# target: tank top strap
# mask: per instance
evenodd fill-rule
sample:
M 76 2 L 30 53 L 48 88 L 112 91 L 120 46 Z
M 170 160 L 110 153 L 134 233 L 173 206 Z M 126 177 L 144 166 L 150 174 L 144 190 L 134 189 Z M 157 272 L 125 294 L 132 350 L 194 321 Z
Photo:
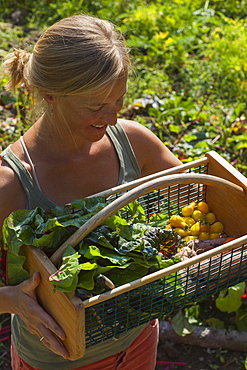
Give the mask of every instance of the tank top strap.
M 17 176 L 21 183 L 26 193 L 27 197 L 27 201 L 26 208 L 28 209 L 32 209 L 38 206 L 45 208 L 52 208 L 57 205 L 51 201 L 42 193 L 34 180 L 29 172 L 24 165 L 16 155 L 11 150 L 9 145 L 1 154 L 1 156 L 9 165 L 13 170 Z
M 120 166 L 120 173 L 118 183 L 118 185 L 140 178 L 141 172 L 137 160 L 132 147 L 126 133 L 119 122 L 114 126 L 108 126 L 107 133 L 112 141 L 119 158 Z
M 41 190 L 41 189 L 36 172 L 33 162 L 30 156 L 24 141 L 23 136 L 21 136 L 20 139 L 21 144 L 24 151 L 27 157 L 32 170 L 32 173 L 37 186 L 38 186 L 39 190 Z

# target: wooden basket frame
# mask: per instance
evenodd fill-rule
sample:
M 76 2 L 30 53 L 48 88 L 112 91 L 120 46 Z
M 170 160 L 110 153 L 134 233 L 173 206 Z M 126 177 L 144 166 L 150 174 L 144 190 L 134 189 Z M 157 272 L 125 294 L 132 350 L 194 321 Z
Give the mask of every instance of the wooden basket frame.
M 75 360 L 84 356 L 86 350 L 85 331 L 85 310 L 97 304 L 111 299 L 124 293 L 178 271 L 247 243 L 247 210 L 246 199 L 247 179 L 219 155 L 213 151 L 206 154 L 204 158 L 167 170 L 137 180 L 108 190 L 97 194 L 105 197 L 123 192 L 128 191 L 115 200 L 88 221 L 69 238 L 50 259 L 41 250 L 31 246 L 23 246 L 21 253 L 26 256 L 25 268 L 29 271 L 30 275 L 37 271 L 41 273 L 41 282 L 37 289 L 37 293 L 39 301 L 46 311 L 51 314 L 67 335 L 64 344 L 70 354 L 70 360 Z M 194 183 L 207 185 L 206 200 L 210 208 L 224 224 L 227 234 L 237 236 L 235 240 L 197 256 L 129 283 L 116 288 L 110 291 L 91 298 L 82 302 L 74 293 L 65 293 L 58 291 L 54 292 L 53 286 L 49 281 L 49 276 L 56 271 L 56 264 L 68 244 L 74 246 L 96 227 L 102 223 L 105 219 L 130 202 L 151 191 L 161 189 L 168 186 L 181 183 L 185 184 Z M 194 168 L 201 165 L 207 165 L 207 174 L 183 173 L 189 169 Z

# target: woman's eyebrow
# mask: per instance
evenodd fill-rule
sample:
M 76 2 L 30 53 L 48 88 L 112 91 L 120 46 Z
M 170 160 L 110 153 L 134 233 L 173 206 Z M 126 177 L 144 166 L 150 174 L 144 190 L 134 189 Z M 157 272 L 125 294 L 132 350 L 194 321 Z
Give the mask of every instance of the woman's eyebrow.
M 89 102 L 85 105 L 92 107 L 103 107 L 107 105 L 108 103 L 91 102 L 90 102 Z M 124 96 L 127 92 L 127 88 L 124 93 L 117 99 L 115 100 L 117 101 L 124 97 Z

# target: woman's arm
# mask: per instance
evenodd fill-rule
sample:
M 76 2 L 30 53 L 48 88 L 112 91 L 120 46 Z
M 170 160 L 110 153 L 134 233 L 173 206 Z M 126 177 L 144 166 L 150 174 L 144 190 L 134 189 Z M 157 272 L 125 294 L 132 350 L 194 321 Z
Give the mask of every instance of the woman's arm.
M 51 316 L 44 311 L 37 301 L 35 291 L 40 282 L 40 277 L 39 273 L 35 273 L 32 278 L 29 279 L 16 286 L 6 286 L 0 288 L 0 313 L 9 313 L 18 314 L 23 320 L 32 334 L 36 334 L 39 338 L 44 337 L 43 343 L 54 352 L 68 359 L 68 353 L 64 346 L 56 339 L 56 335 L 63 340 L 65 339 L 65 335 L 63 331 L 52 318 Z M 9 166 L 1 160 L 0 171 L 0 237 L 3 222 L 5 218 L 9 216 L 10 213 L 16 210 L 25 208 L 26 199 L 25 192 L 17 177 Z
M 147 128 L 139 123 L 132 121 L 124 120 L 120 119 L 119 122 L 124 129 L 129 139 L 137 159 L 141 172 L 141 177 L 146 176 L 172 167 L 177 166 L 182 164 L 180 160 L 165 146 L 160 139 Z
M 5 218 L 9 216 L 10 213 L 16 210 L 25 208 L 26 200 L 25 192 L 20 182 L 12 169 L 8 165 L 4 160 L 0 160 L 0 236 L 3 222 Z

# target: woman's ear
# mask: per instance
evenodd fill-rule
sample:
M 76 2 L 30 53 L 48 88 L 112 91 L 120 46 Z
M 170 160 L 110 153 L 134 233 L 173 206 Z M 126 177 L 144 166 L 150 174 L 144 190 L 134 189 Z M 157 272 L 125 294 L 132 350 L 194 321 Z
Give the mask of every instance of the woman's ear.
M 56 100 L 54 95 L 48 93 L 44 93 L 43 95 L 43 99 L 49 104 L 52 105 L 55 103 L 55 99 Z

